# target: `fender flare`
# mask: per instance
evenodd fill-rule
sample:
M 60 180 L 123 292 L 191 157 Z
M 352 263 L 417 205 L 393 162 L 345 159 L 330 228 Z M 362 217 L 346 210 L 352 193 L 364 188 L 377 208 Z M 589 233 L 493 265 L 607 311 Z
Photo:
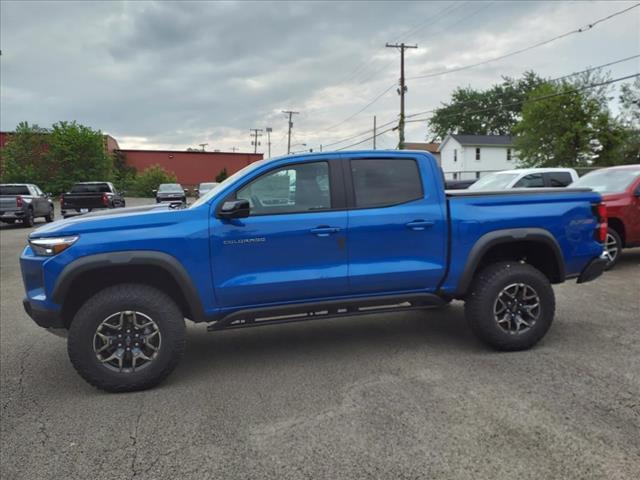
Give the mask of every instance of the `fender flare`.
M 75 260 L 66 266 L 58 277 L 52 293 L 52 298 L 55 303 L 62 304 L 73 282 L 78 276 L 93 270 L 104 268 L 127 266 L 152 266 L 161 268 L 174 277 L 180 287 L 182 293 L 187 302 L 192 315 L 195 322 L 205 321 L 205 316 L 199 295 L 189 275 L 181 263 L 174 257 L 163 252 L 151 251 L 120 251 L 116 252 L 90 255 Z
M 472 248 L 467 259 L 464 270 L 460 278 L 456 291 L 456 296 L 463 296 L 467 291 L 470 285 L 474 275 L 482 258 L 489 249 L 499 244 L 523 241 L 527 241 L 541 243 L 550 247 L 553 252 L 555 261 L 558 268 L 558 278 L 552 283 L 562 283 L 566 278 L 564 257 L 561 249 L 555 237 L 547 230 L 540 228 L 516 228 L 514 229 L 508 229 L 492 231 L 480 237 Z

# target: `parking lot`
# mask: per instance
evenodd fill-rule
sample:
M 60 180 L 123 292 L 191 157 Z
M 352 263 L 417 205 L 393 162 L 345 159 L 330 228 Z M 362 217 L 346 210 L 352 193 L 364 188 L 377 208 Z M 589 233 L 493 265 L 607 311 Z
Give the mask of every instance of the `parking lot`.
M 640 249 L 626 251 L 616 269 L 591 283 L 578 286 L 573 281 L 556 287 L 557 315 L 551 331 L 535 349 L 526 352 L 496 353 L 479 344 L 466 326 L 460 301 L 440 310 L 381 314 L 207 334 L 203 325 L 189 325 L 186 357 L 165 383 L 150 391 L 127 394 L 106 394 L 91 387 L 76 374 L 67 357 L 65 341 L 37 327 L 22 309 L 23 288 L 17 259 L 30 229 L 3 224 L 0 228 L 0 307 L 1 477 L 8 479 L 75 478 L 109 479 L 304 478 L 322 479 L 375 478 L 513 479 L 578 478 L 633 479 L 640 469 Z M 145 200 L 126 199 L 130 207 Z

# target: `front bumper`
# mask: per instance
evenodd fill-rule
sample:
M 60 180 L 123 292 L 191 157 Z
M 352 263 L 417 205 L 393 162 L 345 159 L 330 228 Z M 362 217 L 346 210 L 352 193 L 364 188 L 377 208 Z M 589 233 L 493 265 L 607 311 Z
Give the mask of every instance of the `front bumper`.
M 28 298 L 23 298 L 23 306 L 27 314 L 34 320 L 37 325 L 46 329 L 57 336 L 65 336 L 66 338 L 67 329 L 64 324 L 64 322 L 59 312 L 43 309 L 31 303 Z
M 593 280 L 601 276 L 607 265 L 607 259 L 601 256 L 590 261 L 580 274 L 577 280 L 577 283 L 585 283 Z

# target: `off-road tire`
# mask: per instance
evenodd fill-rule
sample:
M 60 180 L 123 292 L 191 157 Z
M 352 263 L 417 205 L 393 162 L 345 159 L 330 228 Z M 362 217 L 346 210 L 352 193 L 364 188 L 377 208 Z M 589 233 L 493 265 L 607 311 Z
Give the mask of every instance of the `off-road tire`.
M 28 228 L 33 227 L 34 223 L 34 219 L 33 210 L 30 208 L 28 208 L 23 219 L 22 220 L 22 226 Z
M 609 270 L 615 267 L 619 260 L 621 256 L 623 246 L 621 238 L 617 231 L 610 227 L 609 227 L 607 231 L 607 236 L 611 236 L 615 240 L 617 251 L 615 256 L 612 261 L 608 262 L 604 270 Z M 608 237 L 607 240 L 608 242 Z
M 51 207 L 49 214 L 44 217 L 46 222 L 49 223 L 53 222 L 55 217 L 54 209 L 55 208 Z
M 123 392 L 143 390 L 157 385 L 169 375 L 184 354 L 186 329 L 183 315 L 174 301 L 163 292 L 153 287 L 141 284 L 121 284 L 104 289 L 88 299 L 77 312 L 70 326 L 68 340 L 68 355 L 75 369 L 88 383 L 100 389 L 110 392 Z M 157 325 L 160 331 L 162 340 L 157 356 L 142 370 L 131 372 L 120 372 L 109 369 L 99 361 L 95 354 L 93 344 L 96 330 L 104 319 L 115 313 L 128 310 L 137 311 L 149 316 Z
M 529 265 L 516 262 L 500 262 L 485 267 L 477 274 L 472 282 L 469 293 L 466 298 L 465 309 L 465 315 L 472 331 L 481 341 L 497 350 L 512 351 L 529 349 L 542 339 L 551 326 L 555 312 L 555 296 L 549 280 L 542 272 Z M 531 287 L 536 291 L 539 298 L 540 310 L 539 318 L 528 330 L 517 333 L 508 333 L 498 324 L 494 314 L 494 306 L 501 291 L 509 285 L 516 283 L 522 283 Z

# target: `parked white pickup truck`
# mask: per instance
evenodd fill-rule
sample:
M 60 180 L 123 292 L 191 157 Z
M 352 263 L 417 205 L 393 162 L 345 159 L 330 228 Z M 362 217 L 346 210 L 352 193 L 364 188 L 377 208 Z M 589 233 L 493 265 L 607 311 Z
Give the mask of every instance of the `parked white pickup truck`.
M 515 188 L 565 187 L 576 181 L 579 177 L 577 173 L 574 169 L 566 168 L 532 168 L 530 169 L 516 169 L 492 173 L 482 177 L 477 181 L 467 188 L 470 190 L 499 190 Z

